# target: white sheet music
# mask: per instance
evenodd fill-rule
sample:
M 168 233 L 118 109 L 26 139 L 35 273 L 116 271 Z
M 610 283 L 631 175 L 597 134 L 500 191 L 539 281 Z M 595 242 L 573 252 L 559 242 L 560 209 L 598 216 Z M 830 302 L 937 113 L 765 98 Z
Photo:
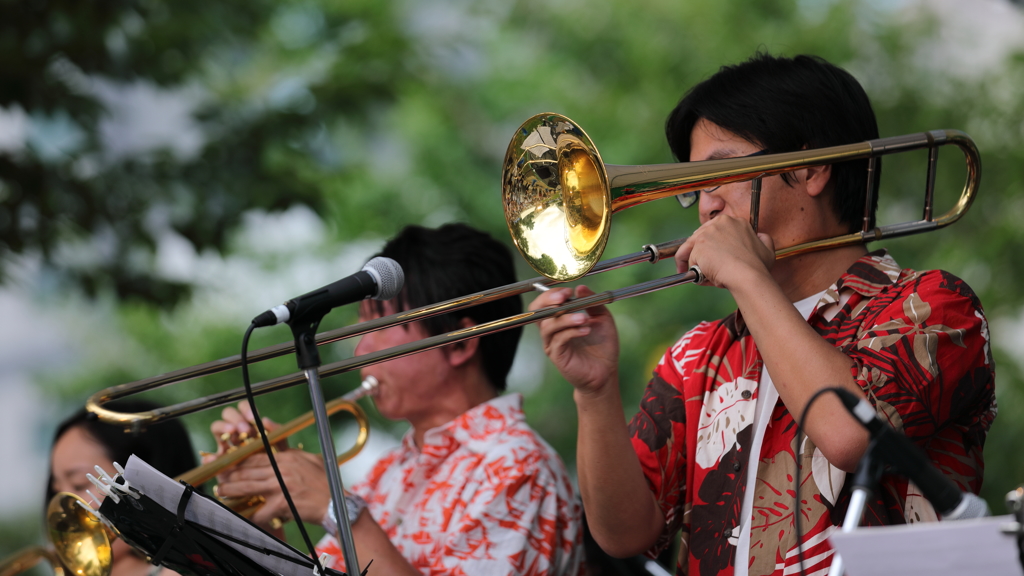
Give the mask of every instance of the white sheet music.
M 279 552 L 287 557 L 309 562 L 308 558 L 264 533 L 216 504 L 203 498 L 195 497 L 190 499 L 185 514 L 185 519 L 246 542 Z M 184 486 L 163 474 L 133 454 L 125 467 L 125 479 L 154 501 L 171 512 L 176 513 L 179 501 L 184 491 Z M 220 539 L 268 569 L 284 576 L 298 575 L 310 576 L 312 568 L 302 566 L 276 556 L 268 555 L 234 543 L 228 540 Z
M 842 557 L 847 569 L 846 576 L 958 576 L 969 574 L 992 576 L 1021 576 L 1024 572 L 1019 561 L 1016 537 L 1000 533 L 1000 527 L 1014 521 L 1012 515 L 971 520 L 921 523 L 908 525 L 861 528 L 848 533 L 835 532 L 829 539 Z

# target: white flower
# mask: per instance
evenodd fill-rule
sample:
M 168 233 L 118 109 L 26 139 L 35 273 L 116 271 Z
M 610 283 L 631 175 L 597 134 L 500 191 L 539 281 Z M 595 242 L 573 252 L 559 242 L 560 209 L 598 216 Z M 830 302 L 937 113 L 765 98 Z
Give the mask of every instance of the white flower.
M 830 504 L 834 505 L 843 486 L 846 478 L 846 472 L 836 467 L 829 462 L 816 446 L 812 456 L 812 476 L 821 494 Z

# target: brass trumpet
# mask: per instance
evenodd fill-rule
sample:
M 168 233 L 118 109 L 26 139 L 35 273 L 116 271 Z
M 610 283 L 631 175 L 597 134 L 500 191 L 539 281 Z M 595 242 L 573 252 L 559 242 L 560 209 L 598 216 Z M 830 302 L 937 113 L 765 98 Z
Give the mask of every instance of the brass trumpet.
M 89 505 L 75 494 L 64 492 L 55 495 L 48 505 L 47 522 L 50 539 L 54 545 L 56 557 L 76 576 L 109 576 L 112 562 L 111 541 L 119 535 L 88 511 Z M 353 446 L 336 457 L 337 464 L 341 465 L 359 453 L 367 441 L 369 433 L 369 421 L 363 409 L 356 402 L 360 397 L 375 394 L 378 384 L 377 379 L 369 375 L 357 389 L 326 404 L 326 410 L 329 415 L 342 411 L 350 413 L 357 421 L 359 431 Z M 259 438 L 249 438 L 245 442 L 210 462 L 195 468 L 174 479 L 196 486 L 202 485 L 224 470 L 265 448 Z M 284 424 L 267 435 L 271 444 L 276 444 L 313 423 L 314 417 L 312 410 Z M 244 516 L 252 515 L 264 502 L 262 495 L 249 498 L 223 499 L 222 503 Z

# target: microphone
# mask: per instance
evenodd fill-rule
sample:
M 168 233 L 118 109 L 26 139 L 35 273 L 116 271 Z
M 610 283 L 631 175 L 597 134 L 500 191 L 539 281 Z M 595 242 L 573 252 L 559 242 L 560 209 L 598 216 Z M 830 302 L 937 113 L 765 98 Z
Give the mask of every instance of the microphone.
M 879 419 L 874 409 L 867 401 L 844 389 L 833 388 L 847 409 L 870 433 L 873 438 L 877 438 L 876 446 L 882 458 L 916 485 L 939 513 L 943 520 L 955 520 L 985 517 L 990 515 L 987 503 L 975 494 L 961 491 L 956 484 L 940 472 L 927 458 L 923 451 L 906 437 Z
M 271 326 L 284 322 L 300 321 L 311 316 L 321 317 L 333 308 L 365 299 L 388 300 L 398 295 L 404 285 L 404 274 L 400 265 L 394 260 L 384 257 L 376 257 L 368 261 L 361 271 L 327 285 L 321 288 L 294 298 L 255 317 L 252 322 L 257 327 Z

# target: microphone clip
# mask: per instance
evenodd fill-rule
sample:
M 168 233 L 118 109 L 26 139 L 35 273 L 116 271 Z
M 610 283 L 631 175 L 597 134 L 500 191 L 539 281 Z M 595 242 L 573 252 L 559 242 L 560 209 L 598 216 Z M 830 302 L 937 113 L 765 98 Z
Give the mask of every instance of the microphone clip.
M 290 321 L 289 326 L 293 335 L 297 363 L 299 369 L 304 371 L 310 369 L 317 368 L 322 364 L 316 341 L 316 333 L 325 312 L 313 320 L 307 320 L 302 322 Z

